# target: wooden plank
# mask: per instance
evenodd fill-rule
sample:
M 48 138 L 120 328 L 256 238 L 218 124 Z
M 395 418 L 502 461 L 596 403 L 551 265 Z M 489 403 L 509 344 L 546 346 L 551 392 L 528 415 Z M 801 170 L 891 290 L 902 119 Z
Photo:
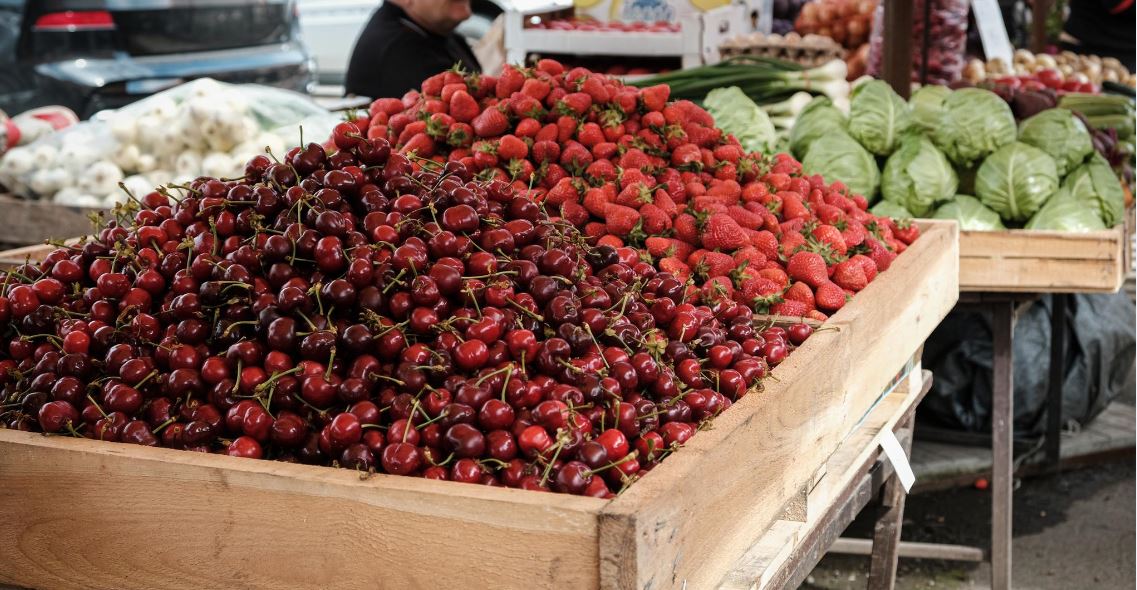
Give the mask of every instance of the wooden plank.
M 757 554 L 758 549 L 753 547 L 746 553 L 749 564 L 739 559 L 719 584 L 719 588 L 744 589 L 751 590 L 794 587 L 808 574 L 830 545 L 865 506 L 880 483 L 891 477 L 892 467 L 885 459 L 880 470 L 874 472 L 869 469 L 880 460 L 881 452 L 879 448 L 880 434 L 886 430 L 896 430 L 900 422 L 911 418 L 915 408 L 930 389 L 931 381 L 926 381 L 921 388 L 910 393 L 894 391 L 884 398 L 870 413 L 862 424 L 834 452 L 827 465 L 831 476 L 821 482 L 809 496 L 810 516 L 796 537 L 796 545 L 788 552 L 782 547 L 764 558 Z M 766 563 L 766 569 L 755 572 L 754 563 Z M 906 431 L 901 433 L 902 438 L 911 439 Z M 758 543 L 766 545 L 766 535 Z
M 994 354 L 992 388 L 993 407 L 992 416 L 992 452 L 993 456 L 992 503 L 991 573 L 993 590 L 1008 590 L 1011 586 L 1012 562 L 1012 533 L 1014 468 L 1013 453 L 1014 428 L 1013 371 L 1013 304 L 1009 303 L 994 307 L 992 325 Z
M 992 232 L 969 231 L 961 232 L 960 255 L 960 290 L 965 291 L 1017 292 L 1116 292 L 1124 280 L 1125 239 L 1127 233 L 1123 225 L 1109 230 L 1082 233 L 1024 230 L 1011 230 Z
M 885 482 L 882 494 L 880 510 L 874 528 L 873 546 L 868 583 L 869 590 L 894 590 L 895 584 L 903 516 L 907 494 L 899 478 L 895 474 Z M 904 432 L 901 445 L 905 454 L 910 456 L 914 418 L 913 414 L 908 414 L 900 427 Z
M 263 461 L 0 430 L 0 585 L 61 589 L 176 588 L 428 588 L 441 587 L 550 588 L 594 588 L 598 586 L 597 517 L 604 500 L 384 475 L 367 478 L 346 470 Z
M 0 195 L 0 209 L 3 213 L 0 217 L 0 240 L 9 244 L 36 244 L 48 239 L 63 239 L 88 233 L 92 230 L 93 226 L 88 216 L 93 213 L 107 210 L 81 207 L 62 206 L 49 201 L 38 201 L 21 199 L 6 195 Z
M 785 503 L 824 462 L 957 300 L 958 231 L 955 223 L 933 222 L 923 225 L 923 235 L 880 276 L 825 324 L 835 329 L 819 331 L 775 370 L 764 391 L 743 398 L 700 434 L 605 507 L 600 528 L 602 554 L 618 556 L 601 560 L 601 582 L 603 588 L 704 588 L 718 582 L 724 572 L 780 514 Z
M 956 561 L 981 562 L 985 560 L 984 552 L 978 548 L 960 545 L 901 541 L 898 546 L 898 556 L 902 558 L 923 559 L 936 559 Z M 839 538 L 830 549 L 828 553 L 869 556 L 873 554 L 873 539 Z
M 719 590 L 749 590 L 757 586 L 762 586 L 764 576 L 778 564 L 785 561 L 800 538 L 804 528 L 803 522 L 780 520 L 775 522 L 761 538 L 739 560 L 719 585 Z
M 1110 230 L 1077 233 L 1042 230 L 960 231 L 960 257 L 973 257 L 1070 259 L 1075 260 L 1110 259 L 1115 255 L 1114 244 L 1122 239 L 1123 230 L 1121 226 Z

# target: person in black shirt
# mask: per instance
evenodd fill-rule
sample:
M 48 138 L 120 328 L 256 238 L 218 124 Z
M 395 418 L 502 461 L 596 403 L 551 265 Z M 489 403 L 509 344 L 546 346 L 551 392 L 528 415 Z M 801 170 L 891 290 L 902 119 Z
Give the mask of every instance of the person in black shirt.
M 353 50 L 346 73 L 345 90 L 347 94 L 373 98 L 390 97 L 399 98 L 409 90 L 418 88 L 423 80 L 458 64 L 467 71 L 480 73 L 480 67 L 468 43 L 453 30 L 472 14 L 470 0 L 385 0 L 382 6 L 374 13 L 362 32 Z

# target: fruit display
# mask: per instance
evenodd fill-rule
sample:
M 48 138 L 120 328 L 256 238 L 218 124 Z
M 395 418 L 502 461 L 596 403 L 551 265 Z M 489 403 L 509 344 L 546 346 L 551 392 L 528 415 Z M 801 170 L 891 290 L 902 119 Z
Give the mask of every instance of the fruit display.
M 848 118 L 818 98 L 803 111 L 791 136 L 791 149 L 802 158 L 806 171 L 838 176 L 880 192 L 884 200 L 871 210 L 877 214 L 900 218 L 925 217 L 956 219 L 964 229 L 1001 229 L 1005 226 L 1080 231 L 1109 228 L 1120 222 L 1125 201 L 1124 190 L 1108 161 L 1095 148 L 1094 138 L 1082 120 L 1070 110 L 1058 108 L 1043 111 L 1018 125 L 1009 105 L 993 92 L 977 88 L 954 90 L 935 85 L 919 89 L 906 104 L 884 81 L 869 81 L 854 88 Z M 877 167 L 876 157 L 884 160 L 883 168 Z M 834 137 L 833 128 L 846 130 Z
M 638 247 L 659 269 L 685 279 L 713 280 L 708 293 L 723 293 L 760 311 L 825 319 L 889 263 L 918 233 L 914 225 L 901 227 L 866 214 L 867 201 L 840 182 L 826 184 L 821 177 L 803 174 L 801 164 L 785 153 L 774 157 L 745 152 L 735 137 L 722 133 L 708 113 L 688 100 L 669 102 L 671 88 L 663 83 L 639 89 L 583 69 L 566 70 L 560 63 L 545 59 L 532 69 L 507 68 L 499 78 L 443 72 L 400 99 L 382 98 L 372 103 L 369 120 L 342 124 L 337 135 L 360 134 L 365 123 L 367 137 L 386 137 L 397 150 L 442 162 L 459 161 L 481 178 L 507 181 L 580 229 L 597 244 Z
M 964 65 L 970 4 L 965 0 L 916 0 L 913 5 L 913 20 L 911 36 L 912 62 L 911 80 L 923 84 L 950 84 L 960 79 Z M 867 74 L 878 77 L 882 71 L 884 26 L 883 17 L 883 5 L 874 14 L 867 60 Z
M 756 32 L 747 35 L 734 37 L 724 42 L 720 47 L 720 54 L 725 58 L 737 55 L 750 55 L 783 60 L 799 64 L 805 67 L 813 67 L 822 65 L 836 59 L 844 59 L 845 49 L 831 38 L 819 35 L 807 34 L 803 36 L 793 32 L 784 35 L 778 34 L 766 35 Z
M 829 37 L 847 49 L 853 50 L 867 42 L 872 28 L 872 18 L 880 2 L 872 0 L 814 0 L 801 6 L 793 28 L 802 35 L 813 34 Z
M 123 182 L 132 193 L 145 193 L 160 184 L 183 184 L 201 175 L 221 177 L 240 176 L 245 161 L 269 147 L 276 154 L 297 143 L 296 132 L 298 123 L 307 122 L 310 131 L 322 133 L 312 119 L 330 115 L 305 96 L 278 89 L 258 86 L 235 86 L 204 78 L 169 90 L 114 112 L 104 119 L 85 122 L 27 145 L 11 149 L 0 160 L 0 182 L 20 197 L 50 199 L 66 206 L 110 207 L 127 199 L 127 193 L 118 187 Z
M 988 80 L 1002 81 L 1012 84 L 1011 79 L 1018 78 L 1024 87 L 1036 83 L 1052 89 L 1079 92 L 1098 92 L 1103 83 L 1111 82 L 1130 87 L 1137 85 L 1137 79 L 1115 58 L 1103 58 L 1093 55 L 1080 55 L 1067 50 L 1056 54 L 1034 54 L 1024 49 L 1019 49 L 1014 52 L 1012 65 L 1000 59 L 984 60 L 971 59 L 963 70 L 963 78 L 973 84 Z
M 9 339 L 0 354 L 4 426 L 77 437 L 609 498 L 625 488 L 750 391 L 814 331 L 805 320 L 777 326 L 754 312 L 825 319 L 878 275 L 919 235 L 916 227 L 872 216 L 863 197 L 804 173 L 792 156 L 747 154 L 694 103 L 668 100 L 667 86 L 633 89 L 611 78 L 545 61 L 532 70 L 509 69 L 500 77 L 440 73 L 400 99 L 377 99 L 367 114 L 337 125 L 325 146 L 314 144 L 249 159 L 237 179 L 197 178 L 185 185 L 149 191 L 116 208 L 114 219 L 96 235 L 3 273 L 0 325 Z

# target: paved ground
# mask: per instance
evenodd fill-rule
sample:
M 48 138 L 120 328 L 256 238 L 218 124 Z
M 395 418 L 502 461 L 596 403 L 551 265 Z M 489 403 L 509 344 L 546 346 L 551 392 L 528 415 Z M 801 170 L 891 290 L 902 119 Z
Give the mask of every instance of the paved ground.
M 1131 461 L 1024 480 L 1015 495 L 1014 540 L 1014 588 L 1019 589 L 1127 589 L 1136 588 L 1137 562 L 1135 558 L 1135 469 Z M 904 540 L 969 544 L 987 547 L 990 506 L 990 493 L 970 488 L 918 495 L 908 498 L 903 536 Z M 934 588 L 989 588 L 989 570 L 986 565 L 901 559 L 898 589 Z M 868 567 L 868 558 L 845 556 L 830 556 L 824 559 L 802 588 L 809 590 L 838 590 L 864 588 Z M 846 535 L 867 537 L 871 524 L 859 519 Z

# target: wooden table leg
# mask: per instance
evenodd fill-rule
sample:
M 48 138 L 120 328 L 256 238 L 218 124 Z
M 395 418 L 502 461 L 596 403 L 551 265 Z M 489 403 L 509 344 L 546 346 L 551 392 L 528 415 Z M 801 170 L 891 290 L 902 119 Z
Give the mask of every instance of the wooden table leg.
M 870 572 L 867 586 L 869 590 L 893 590 L 895 585 L 904 508 L 907 494 L 895 472 L 884 484 L 879 511 L 874 529 Z M 914 418 L 910 414 L 898 427 L 898 434 L 904 453 L 910 457 Z
M 1045 437 L 1045 464 L 1047 469 L 1056 469 L 1060 458 L 1063 397 L 1063 389 L 1065 373 L 1065 343 L 1067 328 L 1066 315 L 1069 295 L 1059 293 L 1052 296 L 1051 323 L 1051 343 L 1047 408 L 1047 427 Z
M 1008 590 L 1011 586 L 1012 556 L 1013 434 L 1013 348 L 1014 302 L 993 303 L 993 374 L 992 391 L 993 405 L 992 422 L 993 432 L 992 441 L 993 463 L 992 490 L 992 547 L 991 551 L 992 581 L 992 590 Z

